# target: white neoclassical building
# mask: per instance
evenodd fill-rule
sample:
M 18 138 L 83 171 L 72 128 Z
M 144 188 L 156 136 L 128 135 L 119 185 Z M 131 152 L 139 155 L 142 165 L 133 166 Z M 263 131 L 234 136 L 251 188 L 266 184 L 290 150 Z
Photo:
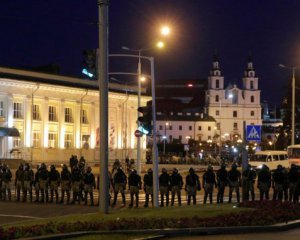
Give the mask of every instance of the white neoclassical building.
M 208 79 L 208 88 L 206 92 L 206 108 L 207 114 L 211 116 L 216 120 L 218 133 L 222 138 L 222 140 L 234 140 L 234 138 L 243 138 L 243 122 L 245 121 L 246 125 L 262 125 L 261 112 L 260 91 L 258 88 L 258 80 L 253 65 L 252 59 L 249 58 L 243 79 L 243 85 L 242 89 L 238 88 L 235 84 L 233 85 L 229 84 L 225 89 L 224 80 L 219 64 L 219 60 L 215 57 L 213 62 L 213 66 Z
M 37 163 L 43 162 L 52 163 L 61 163 L 69 160 L 71 154 L 84 157 L 89 162 L 99 162 L 99 114 L 99 97 L 98 82 L 63 76 L 13 69 L 0 67 L 0 159 L 19 158 Z M 109 99 L 109 159 L 130 157 L 136 159 L 136 138 L 134 134 L 136 129 L 137 111 L 137 99 L 136 88 L 117 84 L 110 84 Z M 141 96 L 141 105 L 145 105 L 152 98 L 145 96 Z M 146 148 L 146 140 L 143 136 L 142 141 L 143 154 Z M 15 129 L 20 133 L 17 137 Z M 146 158 L 144 153 L 141 158 Z

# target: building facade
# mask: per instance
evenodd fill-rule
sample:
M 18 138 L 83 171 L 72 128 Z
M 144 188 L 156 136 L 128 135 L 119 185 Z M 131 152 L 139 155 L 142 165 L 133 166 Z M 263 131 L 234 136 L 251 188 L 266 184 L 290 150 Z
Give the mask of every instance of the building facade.
M 18 70 L 14 70 L 1 68 L 0 87 L 0 125 L 2 129 L 16 128 L 21 136 L 10 136 L 0 135 L 0 159 L 19 158 L 36 163 L 44 162 L 51 163 L 60 163 L 68 161 L 71 155 L 83 156 L 90 163 L 99 163 L 99 118 L 99 91 L 97 82 L 75 78 Z M 133 134 L 137 128 L 136 122 L 137 118 L 137 98 L 136 89 L 118 84 L 110 84 L 109 99 L 109 127 L 108 131 L 109 137 L 109 159 L 123 159 L 127 157 L 136 159 L 136 138 Z M 141 105 L 145 105 L 152 98 L 145 96 L 141 96 Z M 146 138 L 142 137 L 142 154 L 146 147 Z M 146 158 L 144 153 L 141 158 Z

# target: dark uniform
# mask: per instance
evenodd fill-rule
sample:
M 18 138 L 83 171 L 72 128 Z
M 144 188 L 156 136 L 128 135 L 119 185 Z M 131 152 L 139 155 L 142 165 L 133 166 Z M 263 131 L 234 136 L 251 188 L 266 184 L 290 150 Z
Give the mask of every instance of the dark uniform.
M 233 164 L 231 169 L 228 173 L 229 190 L 229 203 L 231 203 L 232 199 L 232 194 L 235 189 L 237 200 L 238 204 L 240 201 L 240 193 L 239 188 L 241 185 L 241 174 L 237 169 L 237 165 L 235 164 Z
M 273 200 L 278 200 L 282 201 L 283 197 L 283 188 L 285 179 L 285 175 L 283 169 L 284 168 L 280 165 L 278 165 L 277 168 L 272 175 L 272 187 L 274 192 L 273 193 Z
M 288 174 L 289 184 L 289 201 L 294 203 L 298 202 L 297 185 L 299 184 L 300 178 L 300 172 L 298 170 L 296 165 L 293 164 L 292 163 L 291 168 Z
M 148 169 L 147 173 L 144 176 L 143 180 L 144 184 L 145 198 L 145 203 L 144 207 L 148 207 L 149 199 L 150 195 L 151 197 L 151 201 L 153 206 L 153 173 L 152 169 Z
M 204 173 L 203 178 L 203 182 L 202 182 L 205 193 L 204 196 L 204 203 L 205 205 L 207 201 L 207 197 L 209 196 L 209 200 L 211 205 L 213 201 L 213 194 L 214 186 L 216 186 L 216 177 L 214 172 L 212 166 L 209 166 L 206 172 Z
M 285 168 L 283 168 L 284 178 L 283 188 L 283 192 L 284 200 L 287 201 L 289 200 L 289 179 L 288 170 Z
M 53 199 L 54 195 L 55 192 L 56 202 L 57 204 L 59 200 L 58 190 L 58 186 L 60 185 L 60 175 L 58 171 L 56 169 L 54 165 L 51 165 L 51 168 L 49 174 L 50 192 L 50 202 L 53 203 Z
M 27 200 L 27 193 L 29 193 L 30 201 L 31 203 L 32 201 L 32 187 L 34 179 L 34 172 L 30 168 L 29 164 L 25 164 L 25 166 L 23 178 L 24 182 L 23 183 L 23 202 L 26 202 Z
M 169 196 L 170 180 L 170 176 L 167 172 L 167 169 L 163 168 L 162 170 L 162 174 L 159 177 L 159 187 L 161 199 L 161 203 L 160 206 L 163 207 L 164 205 L 164 196 L 166 196 L 166 206 L 170 205 L 169 204 Z
M 2 187 L 0 191 L 4 194 L 1 196 L 4 201 L 6 201 L 6 192 L 8 196 L 8 200 L 11 201 L 11 189 L 10 187 L 12 176 L 10 169 L 5 165 L 4 166 L 3 164 L 2 169 L 1 177 Z
M 128 182 L 130 194 L 131 203 L 130 201 L 129 207 L 133 207 L 134 197 L 135 195 L 136 204 L 136 208 L 138 208 L 139 202 L 139 191 L 141 188 L 142 183 L 141 181 L 141 177 L 138 175 L 136 170 L 132 170 L 128 178 Z
M 173 172 L 170 178 L 171 194 L 172 194 L 171 201 L 171 206 L 175 205 L 174 204 L 175 196 L 176 193 L 177 195 L 178 201 L 178 205 L 181 206 L 181 189 L 183 185 L 183 181 L 182 176 L 178 173 L 178 169 L 174 168 L 173 171 Z
M 45 200 L 45 196 L 46 198 L 46 202 L 50 201 L 49 200 L 48 190 L 49 180 L 49 171 L 47 169 L 46 165 L 43 163 L 42 163 L 40 168 L 39 175 L 39 185 L 41 196 L 41 202 L 43 203 Z
M 244 171 L 242 175 L 243 185 L 243 200 L 249 201 L 249 193 L 250 191 L 252 201 L 254 201 L 255 200 L 254 185 L 256 177 L 256 172 L 250 167 L 252 166 L 248 164 L 247 168 Z
M 68 169 L 66 165 L 64 164 L 62 169 L 61 176 L 61 199 L 60 203 L 64 203 L 64 197 L 66 192 L 67 198 L 67 204 L 71 203 L 70 202 L 70 198 L 71 184 L 71 173 Z
M 190 168 L 189 170 L 189 174 L 186 176 L 185 189 L 187 193 L 188 198 L 187 202 L 188 206 L 189 204 L 190 206 L 191 198 L 193 198 L 193 202 L 194 206 L 196 204 L 196 200 L 197 190 L 201 190 L 201 186 L 200 184 L 199 177 L 195 172 L 193 168 Z
M 78 201 L 80 205 L 80 202 L 83 197 L 83 196 L 80 195 L 82 194 L 81 187 L 83 176 L 78 166 L 74 166 L 73 170 L 71 174 L 72 188 L 73 193 L 73 197 L 72 204 L 73 204 L 77 201 Z
M 119 167 L 113 177 L 114 196 L 113 204 L 111 205 L 115 206 L 116 205 L 118 193 L 120 192 L 122 196 L 122 203 L 124 207 L 126 205 L 125 194 L 125 190 L 127 182 L 127 178 L 125 174 L 121 168 Z
M 34 177 L 34 186 L 36 198 L 35 202 L 39 202 L 39 192 L 40 194 L 39 180 L 40 168 L 41 167 L 37 166 L 37 170 Z
M 94 202 L 93 191 L 96 187 L 95 177 L 92 171 L 91 167 L 88 167 L 86 172 L 83 176 L 84 188 L 85 198 L 84 196 L 85 204 L 86 206 L 87 204 L 88 199 L 88 195 L 89 193 L 90 197 L 91 206 L 94 206 Z
M 16 195 L 17 201 L 20 201 L 21 190 L 23 189 L 23 185 L 24 179 L 23 181 L 24 175 L 24 168 L 23 164 L 20 164 L 19 168 L 18 169 L 15 174 L 15 181 Z
M 271 174 L 268 167 L 265 165 L 264 164 L 262 168 L 258 173 L 258 181 L 257 186 L 260 192 L 260 199 L 261 201 L 264 199 L 264 195 L 266 200 L 270 199 L 269 198 L 269 192 L 271 185 Z
M 220 169 L 217 172 L 217 185 L 218 189 L 217 198 L 217 203 L 223 203 L 224 193 L 226 185 L 227 187 L 228 181 L 228 173 L 226 169 L 226 165 L 224 164 L 222 164 Z

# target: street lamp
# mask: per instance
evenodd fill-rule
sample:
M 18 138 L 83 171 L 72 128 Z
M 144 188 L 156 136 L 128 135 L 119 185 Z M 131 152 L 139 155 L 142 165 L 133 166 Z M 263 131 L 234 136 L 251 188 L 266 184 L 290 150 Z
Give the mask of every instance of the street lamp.
M 167 137 L 167 126 L 169 126 L 169 124 L 167 121 L 165 124 L 165 130 L 163 138 L 164 139 L 163 152 L 165 156 L 165 148 Z
M 295 143 L 295 70 L 299 68 L 300 67 L 294 67 L 296 66 L 291 67 L 281 64 L 279 64 L 279 67 L 284 68 L 291 70 L 292 70 L 292 107 L 291 112 L 292 110 L 291 123 L 292 127 L 291 132 L 291 145 L 294 145 Z

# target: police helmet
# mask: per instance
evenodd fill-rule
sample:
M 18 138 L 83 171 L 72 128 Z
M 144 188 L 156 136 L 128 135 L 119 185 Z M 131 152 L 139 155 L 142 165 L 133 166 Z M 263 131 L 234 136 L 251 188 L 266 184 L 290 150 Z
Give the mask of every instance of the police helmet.
M 213 170 L 213 167 L 210 165 L 209 164 L 207 170 Z
M 89 165 L 87 168 L 87 172 L 91 172 L 92 170 L 92 169 Z
M 149 174 L 153 172 L 151 168 L 150 167 L 147 171 L 148 175 Z
M 221 166 L 221 169 L 225 169 L 226 167 L 227 166 L 223 163 Z
M 232 169 L 236 169 L 237 167 L 238 166 L 234 163 L 233 165 L 232 163 Z
M 192 167 L 189 169 L 189 173 L 195 173 L 195 171 Z
M 131 172 L 134 174 L 137 174 L 137 171 L 134 169 L 133 168 Z
M 174 168 L 173 171 L 173 173 L 178 173 L 178 169 L 176 168 Z
M 278 171 L 279 170 L 283 169 L 282 165 L 279 164 L 277 167 Z
M 167 169 L 166 168 L 162 168 L 162 173 L 167 173 Z

